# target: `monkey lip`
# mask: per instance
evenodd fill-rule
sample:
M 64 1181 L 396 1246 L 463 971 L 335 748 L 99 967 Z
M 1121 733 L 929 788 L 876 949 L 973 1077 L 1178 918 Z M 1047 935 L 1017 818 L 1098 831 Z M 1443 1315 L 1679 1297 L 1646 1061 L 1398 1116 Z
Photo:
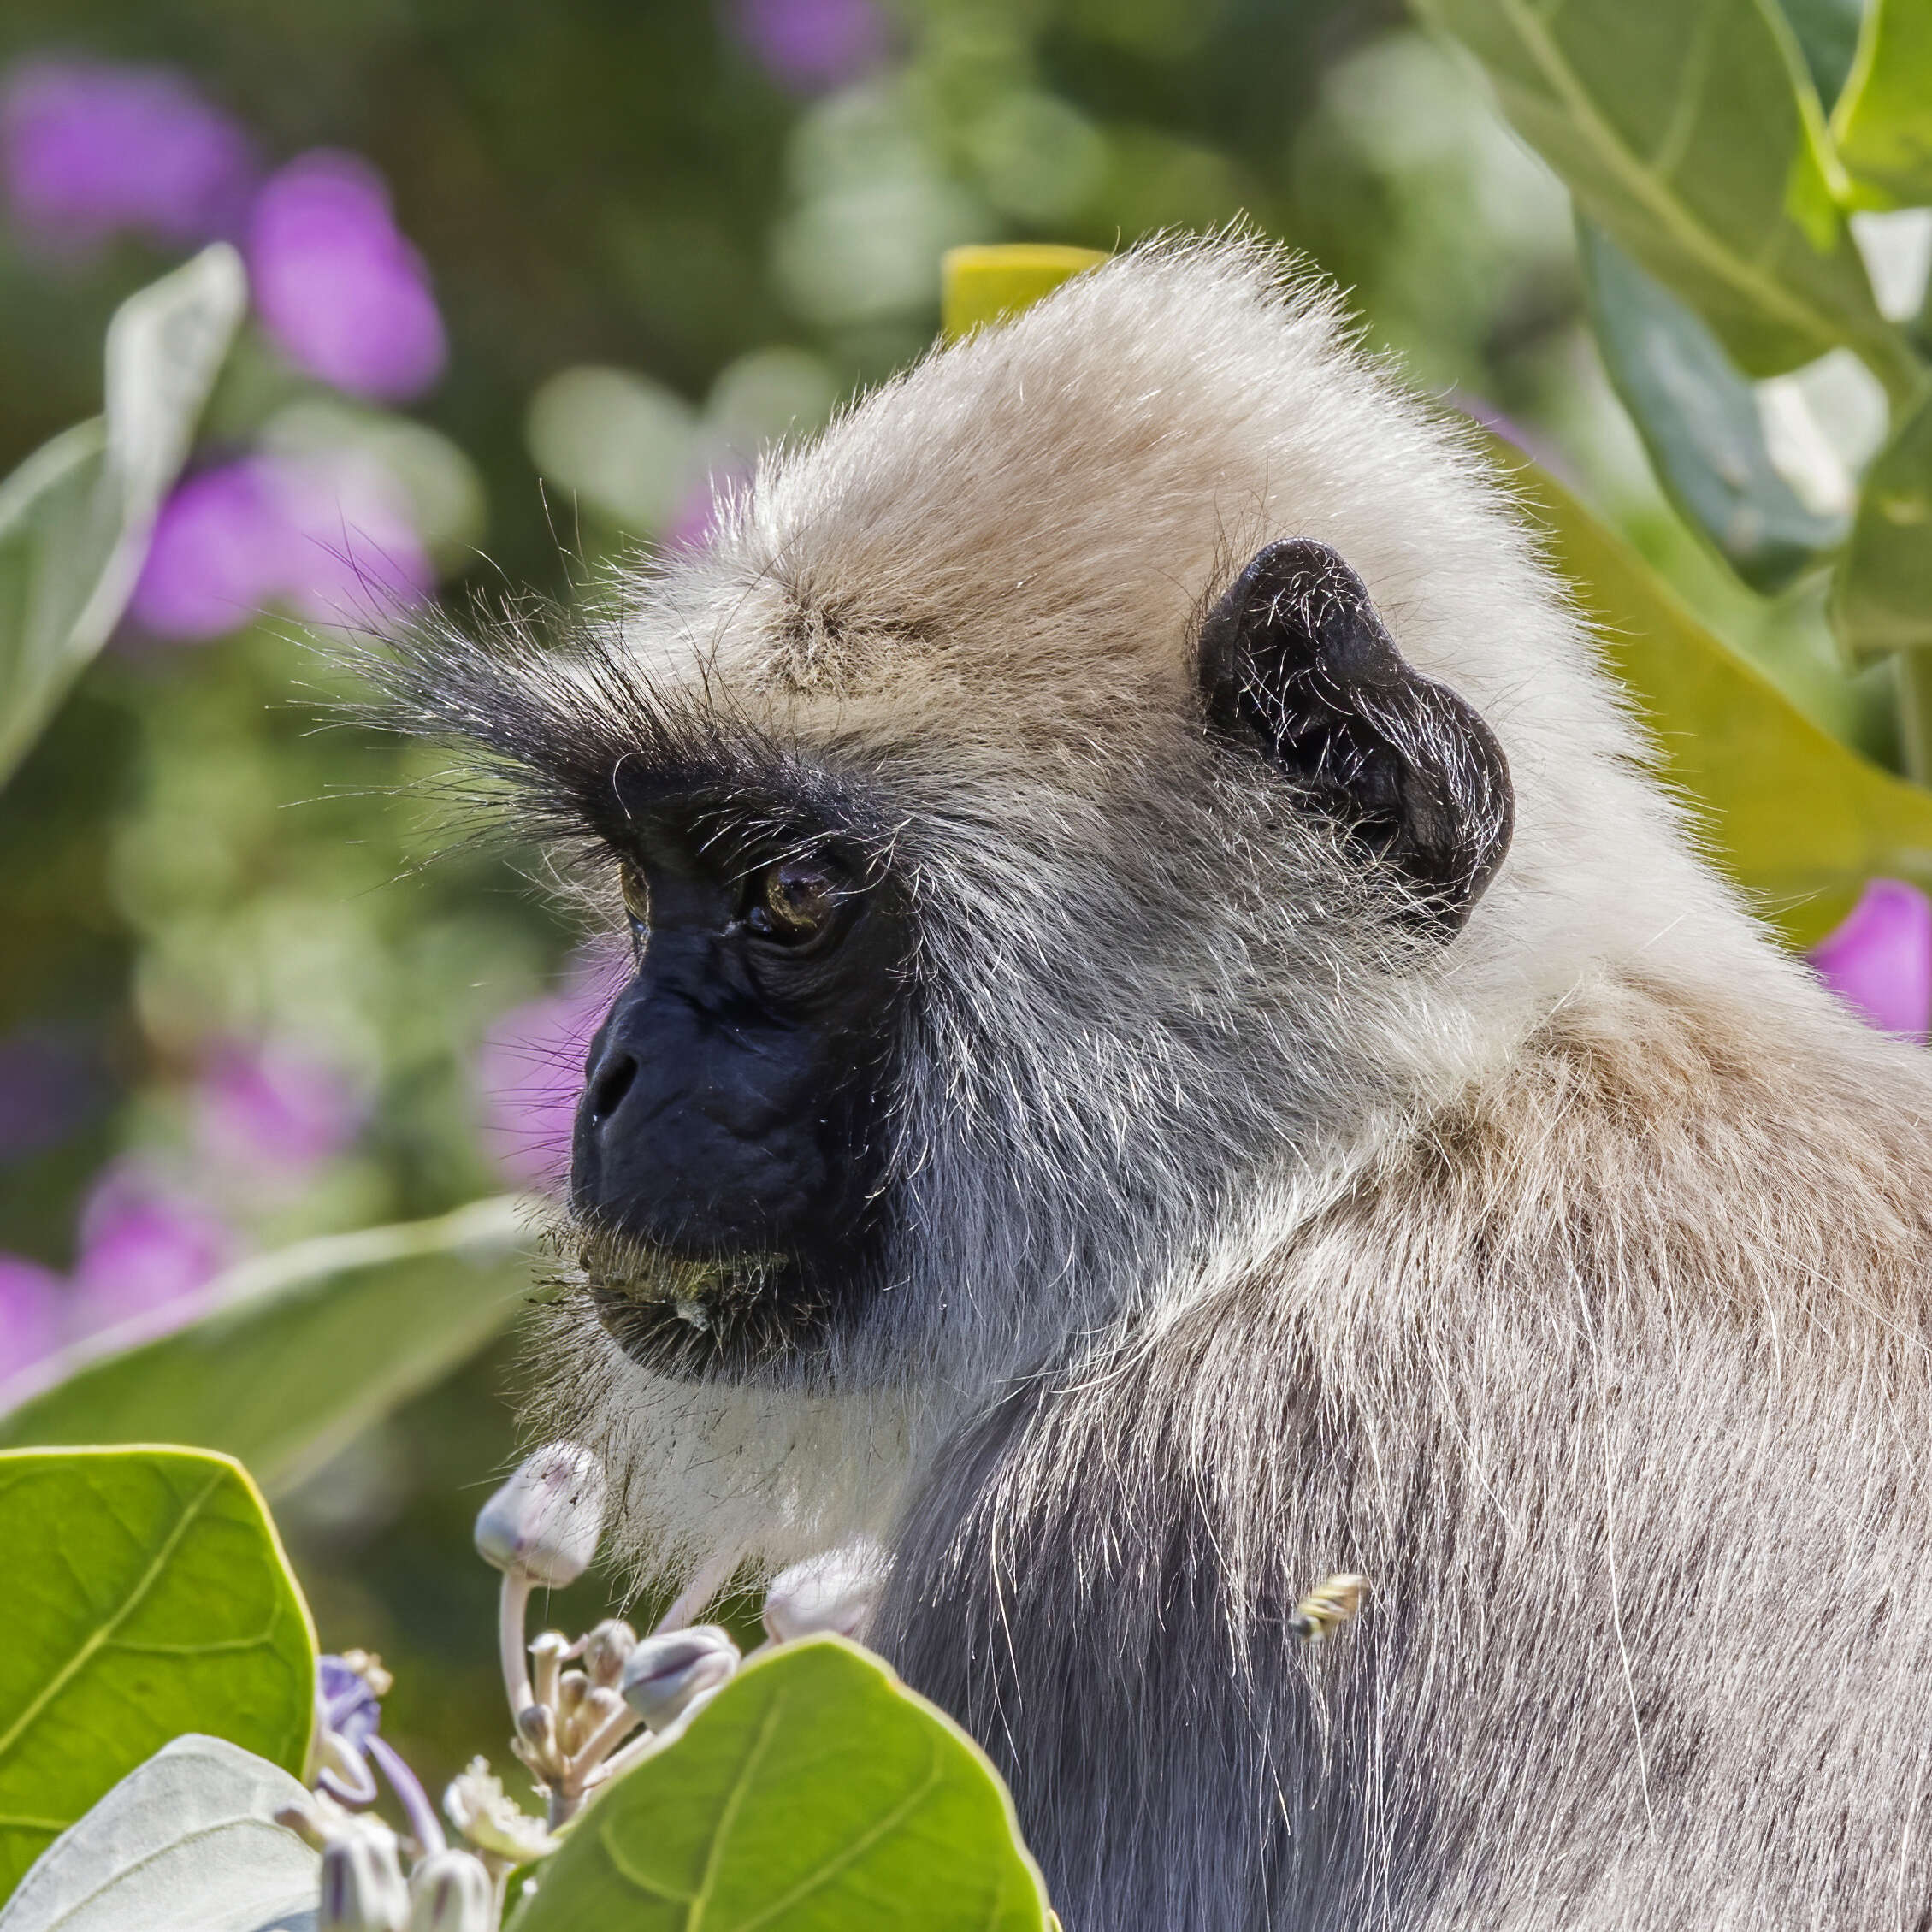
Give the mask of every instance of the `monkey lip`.
M 818 1309 L 795 1257 L 772 1250 L 692 1255 L 634 1240 L 592 1239 L 580 1251 L 581 1273 L 574 1279 L 588 1296 L 598 1321 L 634 1361 L 653 1370 L 687 1378 L 736 1377 L 797 1350 L 814 1334 Z

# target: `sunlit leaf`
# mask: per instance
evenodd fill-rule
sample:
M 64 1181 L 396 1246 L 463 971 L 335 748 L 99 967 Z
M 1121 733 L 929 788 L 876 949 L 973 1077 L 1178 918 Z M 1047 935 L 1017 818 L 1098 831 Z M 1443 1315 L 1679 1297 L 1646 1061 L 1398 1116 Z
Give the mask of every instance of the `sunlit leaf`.
M 1770 462 L 1752 386 L 1736 369 L 1702 320 L 1640 268 L 1593 222 L 1579 221 L 1580 250 L 1592 324 L 1606 369 L 1645 445 L 1661 486 L 1687 521 L 1707 537 L 1740 579 L 1766 594 L 1783 588 L 1845 537 L 1846 521 L 1817 515 L 1805 507 Z
M 1932 398 L 1904 420 L 1867 472 L 1850 541 L 1834 582 L 1833 621 L 1840 640 L 1856 657 L 1870 657 L 1900 649 L 1932 647 Z
M 1658 740 L 1665 778 L 1687 796 L 1708 829 L 1713 860 L 1755 897 L 1792 943 L 1808 946 L 1833 927 L 1871 876 L 1902 877 L 1932 889 L 1932 793 L 1871 765 L 1810 721 L 1756 668 L 1699 623 L 1636 552 L 1560 485 L 1508 445 L 1492 440 L 1493 452 L 1527 511 L 1544 531 L 1551 560 L 1601 628 L 1607 658 Z
M 1832 125 L 1844 163 L 1855 175 L 1884 187 L 1902 206 L 1932 203 L 1932 7 L 1924 0 L 1870 0 L 1852 68 L 1833 115 Z
M 0 1897 L 10 1893 L 35 1858 L 129 1772 L 174 1738 L 192 1731 L 220 1736 L 293 1773 L 303 1768 L 313 1722 L 315 1645 L 305 1608 L 257 1490 L 232 1460 L 193 1450 L 152 1448 L 0 1453 L 0 1548 L 6 1551 L 5 1642 L 0 1645 Z
M 1527 0 L 1416 0 L 1421 10 L 1470 47 L 1491 76 L 1506 116 L 1567 181 L 1580 207 L 1649 271 L 1699 311 L 1745 372 L 1758 377 L 1796 367 L 1843 343 L 1859 350 L 1896 391 L 1913 381 L 1910 353 L 1877 312 L 1858 257 L 1834 206 L 1838 184 L 1821 109 L 1790 28 L 1772 0 L 1570 0 L 1558 8 Z
M 905 1688 L 881 1661 L 837 1638 L 807 1639 L 754 1659 L 723 1690 L 683 1738 L 630 1773 L 584 1814 L 512 1923 L 519 1932 L 1041 1932 L 1047 1918 L 1038 1871 L 1018 1840 L 1009 1799 L 986 1758 L 950 1719 Z
M 304 1787 L 284 1770 L 220 1739 L 190 1734 L 177 1739 L 127 1775 L 42 1854 L 0 1913 L 0 1932 L 312 1932 L 319 1899 L 319 1858 L 300 1838 L 272 1821 L 275 1808 L 304 1799 Z
M 204 1290 L 205 1311 L 187 1326 L 154 1336 L 139 1322 L 29 1369 L 0 1389 L 0 1445 L 170 1440 L 213 1448 L 238 1457 L 271 1491 L 286 1488 L 406 1397 L 439 1380 L 506 1324 L 529 1291 L 529 1266 L 516 1251 L 523 1213 L 516 1200 L 499 1197 L 430 1220 L 320 1238 L 239 1265 Z
M 965 246 L 947 251 L 942 263 L 942 328 L 947 339 L 954 339 L 975 327 L 997 321 L 1025 309 L 1068 278 L 1107 259 L 1103 254 L 1090 249 L 1048 244 L 1008 244 Z
M 69 685 L 108 640 L 133 590 L 160 502 L 186 456 L 197 420 L 245 309 L 247 287 L 239 255 L 226 244 L 217 244 L 123 304 L 106 337 L 106 416 L 63 433 L 0 484 L 0 783 L 4 781 L 41 731 Z

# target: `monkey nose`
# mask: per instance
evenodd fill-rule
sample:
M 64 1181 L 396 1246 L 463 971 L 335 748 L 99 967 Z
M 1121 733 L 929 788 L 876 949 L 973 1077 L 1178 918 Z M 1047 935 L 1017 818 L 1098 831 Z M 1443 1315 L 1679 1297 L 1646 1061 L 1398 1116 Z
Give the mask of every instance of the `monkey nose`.
M 636 1056 L 626 1048 L 613 1044 L 600 1057 L 588 1080 L 584 1102 L 585 1120 L 593 1131 L 602 1130 L 616 1114 L 636 1079 L 639 1069 Z

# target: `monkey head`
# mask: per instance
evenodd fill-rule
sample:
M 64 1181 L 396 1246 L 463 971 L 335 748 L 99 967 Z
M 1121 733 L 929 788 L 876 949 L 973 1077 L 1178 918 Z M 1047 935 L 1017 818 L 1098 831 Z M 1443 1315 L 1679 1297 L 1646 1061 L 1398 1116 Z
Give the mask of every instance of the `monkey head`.
M 660 1494 L 755 1465 L 807 1517 L 811 1429 L 858 1413 L 882 1478 L 853 1515 L 872 1523 L 922 1433 L 1109 1324 L 1158 1318 L 1186 1263 L 1238 1240 L 1246 1203 L 1313 1185 L 1389 1118 L 1466 1074 L 1575 960 L 1577 919 L 1559 907 L 1575 866 L 1602 882 L 1586 822 L 1638 852 L 1647 794 L 1617 776 L 1627 739 L 1492 485 L 1456 439 L 1349 346 L 1329 298 L 1253 244 L 1139 250 L 1077 280 L 1009 325 L 936 352 L 803 445 L 771 455 L 704 547 L 629 571 L 560 622 L 404 639 L 393 681 L 409 712 L 482 745 L 511 776 L 525 824 L 575 843 L 597 901 L 624 922 L 634 968 L 591 1044 L 570 1165 L 570 1291 L 558 1315 L 552 1380 L 570 1427 L 612 1439 Z M 789 1418 L 756 1453 L 741 1440 L 751 1411 Z M 1532 828 L 1526 860 L 1505 862 L 1520 803 Z

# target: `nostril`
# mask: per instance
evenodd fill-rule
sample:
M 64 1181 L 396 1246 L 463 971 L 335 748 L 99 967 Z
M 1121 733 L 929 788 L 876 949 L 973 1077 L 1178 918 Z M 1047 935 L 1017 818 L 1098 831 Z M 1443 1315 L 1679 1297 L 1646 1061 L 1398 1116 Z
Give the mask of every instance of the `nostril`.
M 639 1066 L 635 1058 L 627 1053 L 614 1056 L 598 1070 L 589 1090 L 588 1111 L 589 1124 L 594 1128 L 605 1126 L 618 1108 L 635 1079 Z

